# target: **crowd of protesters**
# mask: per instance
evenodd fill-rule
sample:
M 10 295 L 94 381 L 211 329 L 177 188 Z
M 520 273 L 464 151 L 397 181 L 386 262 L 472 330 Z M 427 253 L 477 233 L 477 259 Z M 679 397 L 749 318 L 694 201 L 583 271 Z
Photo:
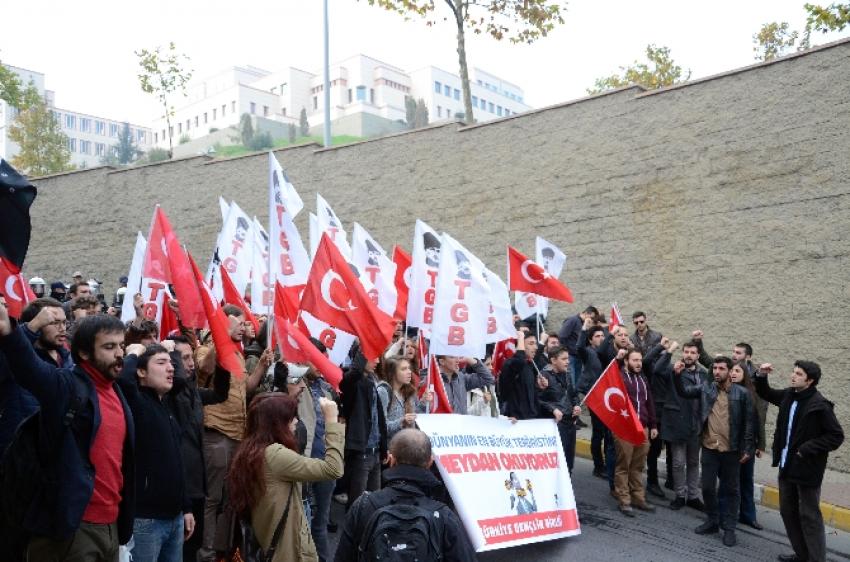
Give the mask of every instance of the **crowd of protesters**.
M 181 327 L 161 340 L 157 323 L 145 317 L 137 299 L 135 320 L 120 321 L 121 291 L 110 307 L 81 276 L 72 284 L 54 283 L 48 296 L 44 282 L 17 322 L 0 309 L 0 452 L 15 446 L 16 429 L 37 413 L 56 460 L 50 485 L 35 496 L 16 533 L 2 532 L 2 550 L 28 560 L 117 560 L 122 545 L 135 562 L 232 560 L 235 552 L 245 560 L 352 560 L 381 547 L 369 541 L 368 524 L 375 512 L 400 502 L 426 505 L 441 517 L 440 551 L 444 560 L 474 560 L 475 554 L 433 467 L 429 438 L 416 429 L 416 420 L 435 399 L 431 388 L 417 387 L 428 366 L 419 364 L 417 334 L 400 325 L 393 343 L 378 359 L 367 360 L 354 344 L 338 392 L 313 365 L 288 363 L 267 346 L 266 322 L 257 333 L 239 306 L 224 304 L 230 338 L 239 345 L 242 377 L 221 368 L 210 333 Z M 625 389 L 646 433 L 639 446 L 613 435 L 592 411 L 590 416 L 593 475 L 607 481 L 617 508 L 625 518 L 656 511 L 646 494 L 669 500 L 669 509 L 693 508 L 706 514 L 697 534 L 722 533 L 723 545 L 735 546 L 738 523 L 759 529 L 753 494 L 754 460 L 766 451 L 765 423 L 768 402 L 779 408 L 771 458 L 779 469 L 780 509 L 793 552 L 781 560 L 825 560 L 825 535 L 817 502 L 828 453 L 840 445 L 844 437 L 830 404 L 816 389 L 822 373 L 816 362 L 795 361 L 789 387 L 779 391 L 767 384 L 772 365 L 754 363 L 752 346 L 742 342 L 732 346 L 731 356 L 709 354 L 697 329 L 681 344 L 651 329 L 643 312 L 633 314 L 634 330 L 613 326 L 592 306 L 565 320 L 556 335 L 541 331 L 536 318 L 518 321 L 513 356 L 498 358 L 498 373 L 492 372 L 492 358 L 437 357 L 437 362 L 451 410 L 456 414 L 554 420 L 571 473 L 583 399 L 612 361 L 619 363 Z M 331 502 L 345 504 L 345 521 L 331 521 Z M 661 487 L 657 460 L 666 451 L 666 481 Z M 338 550 L 330 552 L 328 532 L 340 533 Z M 323 343 L 311 341 L 325 355 Z

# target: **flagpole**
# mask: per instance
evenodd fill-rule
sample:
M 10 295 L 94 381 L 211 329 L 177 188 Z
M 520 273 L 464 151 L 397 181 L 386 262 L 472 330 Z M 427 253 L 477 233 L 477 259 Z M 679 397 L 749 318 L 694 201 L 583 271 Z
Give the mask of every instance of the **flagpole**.
M 595 387 L 599 382 L 604 374 L 611 366 L 616 360 L 616 358 L 614 358 L 602 372 L 589 390 L 584 396 L 579 406 L 582 407 L 586 401 L 586 397 L 593 391 Z
M 324 112 L 323 135 L 324 147 L 329 147 L 331 144 L 330 104 L 330 90 L 329 67 L 329 29 L 328 6 L 328 0 L 323 0 L 323 31 L 324 53 L 323 75 L 324 101 Z

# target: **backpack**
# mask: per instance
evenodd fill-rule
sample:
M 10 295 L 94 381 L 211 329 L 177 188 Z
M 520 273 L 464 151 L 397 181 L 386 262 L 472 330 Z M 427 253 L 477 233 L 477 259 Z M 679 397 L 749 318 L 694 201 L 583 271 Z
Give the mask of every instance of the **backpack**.
M 360 561 L 415 561 L 424 562 L 441 560 L 445 520 L 440 512 L 446 506 L 440 502 L 424 496 L 412 497 L 392 498 L 391 503 L 375 510 L 366 523 L 358 550 Z
M 40 498 L 55 498 L 58 494 L 58 486 L 60 475 L 58 466 L 57 443 L 62 437 L 61 433 L 55 440 L 48 439 L 39 409 L 20 423 L 11 442 L 0 461 L 0 527 L 3 531 L 0 543 L 7 547 L 25 548 L 29 538 L 24 523 L 33 504 Z M 75 374 L 72 378 L 72 395 L 62 423 L 62 431 L 74 430 L 73 421 L 84 405 L 89 393 L 88 388 Z

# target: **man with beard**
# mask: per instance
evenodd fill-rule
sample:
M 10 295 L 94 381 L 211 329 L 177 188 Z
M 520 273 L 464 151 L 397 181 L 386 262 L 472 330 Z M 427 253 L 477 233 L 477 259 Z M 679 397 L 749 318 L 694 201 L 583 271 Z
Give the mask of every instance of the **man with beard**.
M 673 370 L 671 366 L 671 357 L 678 344 L 673 342 L 668 350 L 664 350 L 655 366 L 654 375 L 665 388 L 665 399 L 661 421 L 661 438 L 669 444 L 672 457 L 672 471 L 673 487 L 676 497 L 670 504 L 671 509 L 678 510 L 686 505 L 698 510 L 703 510 L 700 488 L 700 455 L 699 437 L 700 428 L 698 402 L 684 398 L 674 391 L 673 383 Z M 683 345 L 681 360 L 682 368 L 680 376 L 684 385 L 698 385 L 709 380 L 707 372 L 698 365 L 699 347 L 696 341 L 690 340 Z
M 50 446 L 56 453 L 54 472 L 60 476 L 54 484 L 46 483 L 21 525 L 31 535 L 27 550 L 28 560 L 60 561 L 117 560 L 119 544 L 127 544 L 132 533 L 135 484 L 133 460 L 134 427 L 133 419 L 121 390 L 115 384 L 123 365 L 123 324 L 116 318 L 104 314 L 82 319 L 72 342 L 73 369 L 61 368 L 40 360 L 27 340 L 22 327 L 12 323 L 5 307 L 0 306 L 0 349 L 6 358 L 15 381 L 35 396 L 41 409 L 41 422 L 47 427 L 61 427 L 70 412 L 73 421 L 68 430 L 55 433 Z M 45 325 L 60 321 L 61 317 L 55 307 L 44 307 Z
M 67 348 L 66 319 L 62 303 L 55 299 L 48 297 L 42 297 L 31 302 L 22 312 L 20 322 L 22 329 L 33 346 L 36 353 L 40 358 L 59 367 L 72 368 L 74 364 L 70 353 Z M 41 312 L 46 308 L 51 308 L 53 315 Z

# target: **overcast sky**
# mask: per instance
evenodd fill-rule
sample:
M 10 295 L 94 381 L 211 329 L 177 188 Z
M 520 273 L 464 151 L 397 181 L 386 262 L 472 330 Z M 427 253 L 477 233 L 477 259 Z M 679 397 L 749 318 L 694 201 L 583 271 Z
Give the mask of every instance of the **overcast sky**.
M 47 88 L 56 91 L 56 104 L 61 108 L 147 125 L 158 115 L 155 102 L 138 88 L 136 49 L 176 42 L 178 49 L 191 57 L 196 78 L 206 76 L 229 66 L 251 64 L 271 71 L 291 66 L 318 73 L 322 59 L 321 0 L 238 1 L 206 0 L 148 0 L 131 4 L 106 0 L 17 2 L 5 8 L 3 32 L 0 36 L 0 61 L 46 74 Z M 565 23 L 548 37 L 526 47 L 481 37 L 467 38 L 467 52 L 470 68 L 476 66 L 523 87 L 527 103 L 539 107 L 582 97 L 596 77 L 606 75 L 642 56 L 647 43 L 669 46 L 676 61 L 693 72 L 692 77 L 702 77 L 753 63 L 752 36 L 765 21 L 788 21 L 799 30 L 804 24 L 803 0 L 725 0 L 694 2 L 683 0 L 609 1 L 571 0 L 564 14 Z M 331 15 L 331 61 L 360 52 L 407 70 L 433 65 L 458 73 L 454 23 L 448 20 L 428 29 L 420 19 L 409 21 L 356 0 L 329 0 Z M 818 44 L 850 33 L 814 38 Z M 437 13 L 444 17 L 448 10 L 438 0 Z

